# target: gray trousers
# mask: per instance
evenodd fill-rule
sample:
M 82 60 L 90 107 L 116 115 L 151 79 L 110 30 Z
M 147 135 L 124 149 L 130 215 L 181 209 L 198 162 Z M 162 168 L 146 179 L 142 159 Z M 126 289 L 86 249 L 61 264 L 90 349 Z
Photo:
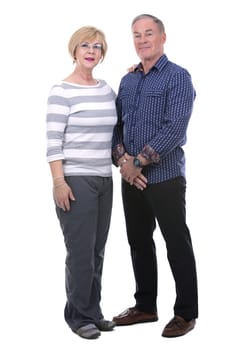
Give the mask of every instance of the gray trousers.
M 74 331 L 85 324 L 92 323 L 104 317 L 100 306 L 101 294 L 101 281 L 103 265 L 105 246 L 108 234 L 112 209 L 113 187 L 112 177 L 82 176 L 70 176 L 65 178 L 71 188 L 77 201 L 71 203 L 71 210 L 66 212 L 56 206 L 57 214 L 63 234 L 67 253 L 66 257 L 65 274 L 67 301 L 65 307 L 65 319 L 69 326 Z

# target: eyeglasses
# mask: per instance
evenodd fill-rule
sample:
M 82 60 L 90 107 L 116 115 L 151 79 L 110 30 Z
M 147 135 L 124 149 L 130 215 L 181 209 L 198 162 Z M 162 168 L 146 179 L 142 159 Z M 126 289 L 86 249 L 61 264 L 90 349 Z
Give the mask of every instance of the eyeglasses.
M 98 43 L 93 44 L 87 43 L 86 42 L 84 43 L 79 44 L 79 47 L 85 50 L 91 49 L 92 48 L 94 50 L 102 50 L 102 44 Z

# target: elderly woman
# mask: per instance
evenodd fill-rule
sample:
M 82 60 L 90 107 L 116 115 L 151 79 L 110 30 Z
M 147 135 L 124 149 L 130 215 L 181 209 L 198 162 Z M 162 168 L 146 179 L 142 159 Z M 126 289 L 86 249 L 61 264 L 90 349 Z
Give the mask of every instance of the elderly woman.
M 104 33 L 95 27 L 87 26 L 79 29 L 71 36 L 68 47 L 75 66 L 73 72 L 65 79 L 53 86 L 48 98 L 47 119 L 47 159 L 50 166 L 53 182 L 53 193 L 57 214 L 63 234 L 67 253 L 66 260 L 66 287 L 67 301 L 65 307 L 65 319 L 70 328 L 81 337 L 88 339 L 98 338 L 102 331 L 110 331 L 116 326 L 114 322 L 105 320 L 100 306 L 101 294 L 101 283 L 105 246 L 109 230 L 112 207 L 112 197 L 113 193 L 111 147 L 113 128 L 116 123 L 115 94 L 111 87 L 103 80 L 93 78 L 93 69 L 104 59 L 107 49 L 107 45 Z

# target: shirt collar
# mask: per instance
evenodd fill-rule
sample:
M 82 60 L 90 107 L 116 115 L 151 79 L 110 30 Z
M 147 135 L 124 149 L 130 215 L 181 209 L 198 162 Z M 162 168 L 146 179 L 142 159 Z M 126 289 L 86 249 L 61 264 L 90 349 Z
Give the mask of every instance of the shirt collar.
M 156 69 L 158 71 L 162 70 L 164 66 L 165 66 L 168 61 L 167 55 L 163 54 L 151 69 L 152 70 Z M 143 72 L 143 68 L 141 62 L 135 67 L 134 72 Z

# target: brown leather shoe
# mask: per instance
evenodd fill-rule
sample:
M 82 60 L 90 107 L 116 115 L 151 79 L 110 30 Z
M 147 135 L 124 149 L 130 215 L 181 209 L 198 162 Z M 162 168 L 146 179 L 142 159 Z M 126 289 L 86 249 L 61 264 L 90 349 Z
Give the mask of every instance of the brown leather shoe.
M 157 321 L 158 319 L 158 317 L 156 313 L 154 314 L 146 313 L 138 310 L 134 307 L 126 309 L 124 312 L 123 312 L 117 316 L 113 317 L 113 322 L 115 322 L 117 326 L 130 325 L 138 323 L 151 322 Z
M 165 327 L 162 334 L 163 337 L 176 337 L 185 335 L 187 333 L 192 330 L 195 326 L 196 320 L 194 319 L 190 321 L 185 321 L 182 317 L 178 316 L 174 316 L 174 317 Z

